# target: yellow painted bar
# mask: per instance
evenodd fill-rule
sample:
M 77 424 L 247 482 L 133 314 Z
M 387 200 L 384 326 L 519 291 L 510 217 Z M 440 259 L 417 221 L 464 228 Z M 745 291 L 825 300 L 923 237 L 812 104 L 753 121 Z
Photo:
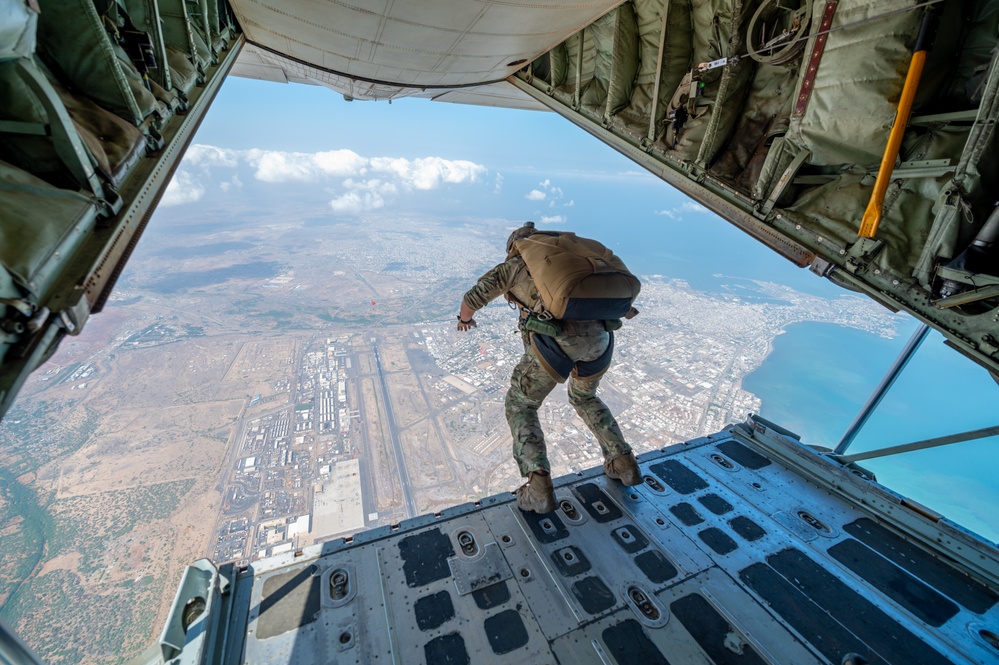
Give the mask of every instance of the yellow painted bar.
M 863 217 L 858 236 L 866 238 L 874 238 L 880 221 L 885 195 L 909 120 L 913 103 L 928 53 L 925 49 L 913 53 L 910 66 L 899 102 L 896 117 L 892 127 L 868 206 Z

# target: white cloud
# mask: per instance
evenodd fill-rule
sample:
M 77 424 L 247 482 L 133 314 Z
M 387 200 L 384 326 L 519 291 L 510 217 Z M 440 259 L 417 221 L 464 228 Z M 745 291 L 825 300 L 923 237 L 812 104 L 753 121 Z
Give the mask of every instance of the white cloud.
M 494 193 L 500 193 L 502 189 L 504 178 L 502 174 L 496 173 Z
M 393 183 L 378 179 L 373 179 L 362 181 L 357 181 L 349 178 L 343 181 L 343 186 L 352 190 L 360 190 L 367 191 L 380 195 L 378 196 L 395 195 L 398 191 L 398 187 Z
M 220 187 L 223 192 L 227 192 L 231 189 L 242 189 L 243 184 L 238 175 L 233 175 L 230 180 L 220 183 Z
M 575 204 L 574 200 L 571 200 L 566 203 L 563 204 L 563 207 L 573 207 Z
M 692 201 L 684 201 L 679 205 L 672 208 L 655 211 L 655 214 L 667 217 L 671 219 L 680 220 L 684 220 L 684 213 L 693 213 L 698 214 L 711 212 L 707 208 L 702 205 Z
M 564 196 L 563 190 L 559 187 L 554 185 L 550 179 L 547 178 L 539 182 L 538 187 L 541 189 L 533 189 L 524 197 L 532 201 L 538 201 L 549 200 L 549 207 L 554 207 L 557 201 L 561 200 Z
M 364 192 L 352 191 L 330 201 L 330 208 L 335 212 L 353 214 L 372 210 L 383 207 L 386 204 L 384 198 L 376 192 L 370 191 Z
M 446 184 L 468 184 L 478 182 L 488 171 L 485 166 L 466 160 L 450 160 L 433 156 L 414 159 L 391 157 L 367 158 L 347 149 L 307 153 L 256 149 L 232 150 L 201 144 L 189 148 L 184 161 L 187 170 L 180 172 L 166 194 L 165 205 L 174 205 L 197 200 L 205 194 L 204 183 L 209 181 L 210 171 L 217 168 L 235 168 L 243 164 L 253 168 L 255 180 L 268 183 L 314 183 L 338 181 L 347 192 L 333 199 L 330 204 L 335 211 L 345 212 L 369 210 L 384 206 L 389 199 L 402 191 L 423 191 L 436 189 Z M 235 174 L 230 180 L 220 183 L 219 187 L 225 192 L 242 187 L 242 183 Z M 496 174 L 496 192 L 502 187 L 503 177 Z
M 160 205 L 165 206 L 179 205 L 196 202 L 205 195 L 205 187 L 197 180 L 193 174 L 183 170 L 178 170 L 170 181 L 161 200 Z
M 542 216 L 540 219 L 540 223 L 549 225 L 554 224 L 562 224 L 566 222 L 566 218 L 562 215 L 556 215 L 552 216 Z
M 412 160 L 401 158 L 373 158 L 369 161 L 371 170 L 391 174 L 398 178 L 404 187 L 425 190 L 435 189 L 443 183 L 456 184 L 477 182 L 480 175 L 484 175 L 487 170 L 484 166 L 465 160 L 447 160 L 437 157 L 428 157 Z
M 187 166 L 193 166 L 205 168 L 214 167 L 224 167 L 233 168 L 239 165 L 239 152 L 203 144 L 195 144 L 188 149 L 184 156 L 183 163 Z
M 366 172 L 365 168 L 369 160 L 348 149 L 319 152 L 313 155 L 313 159 L 323 175 L 328 176 L 351 176 L 360 175 Z
M 253 149 L 243 152 L 245 160 L 257 169 L 255 175 L 258 180 L 274 183 L 287 182 L 315 182 L 322 179 L 363 175 L 366 171 L 369 160 L 350 150 L 341 150 L 312 153 L 269 151 Z
M 687 212 L 704 213 L 710 212 L 707 208 L 700 204 L 695 202 L 687 201 L 681 204 L 680 209 Z

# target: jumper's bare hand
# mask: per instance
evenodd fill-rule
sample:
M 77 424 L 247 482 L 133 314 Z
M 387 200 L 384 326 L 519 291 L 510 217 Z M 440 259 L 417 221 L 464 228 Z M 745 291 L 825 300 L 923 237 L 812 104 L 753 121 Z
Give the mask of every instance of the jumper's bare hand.
M 459 309 L 457 330 L 463 332 L 470 330 L 472 328 L 477 327 L 477 324 L 473 317 L 476 311 L 462 301 Z

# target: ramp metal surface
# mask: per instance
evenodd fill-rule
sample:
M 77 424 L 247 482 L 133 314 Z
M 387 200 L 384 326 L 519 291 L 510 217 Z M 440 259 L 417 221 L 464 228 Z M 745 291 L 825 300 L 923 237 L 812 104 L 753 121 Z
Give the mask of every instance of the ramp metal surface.
M 546 515 L 523 513 L 506 494 L 260 561 L 245 569 L 221 568 L 214 612 L 196 619 L 188 631 L 217 645 L 207 660 L 237 663 L 618 663 L 836 663 L 852 652 L 872 663 L 993 663 L 999 661 L 999 555 L 995 546 L 943 519 L 937 519 L 866 477 L 862 469 L 843 467 L 759 418 L 744 425 L 640 457 L 645 483 L 632 489 L 604 477 L 599 468 L 557 480 L 558 510 Z

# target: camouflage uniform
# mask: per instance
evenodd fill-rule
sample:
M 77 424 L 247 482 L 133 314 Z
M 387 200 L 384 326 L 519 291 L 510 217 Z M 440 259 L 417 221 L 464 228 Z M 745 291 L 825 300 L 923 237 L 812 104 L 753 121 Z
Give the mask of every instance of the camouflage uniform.
M 537 470 L 551 471 L 537 409 L 558 383 L 539 363 L 529 342 L 528 333 L 523 331 L 525 352 L 512 374 L 511 386 L 505 397 L 505 413 L 513 438 L 513 454 L 523 477 Z M 600 378 L 582 379 L 571 376 L 568 380 L 568 394 L 570 403 L 598 440 L 606 461 L 630 452 L 631 448 L 624 440 L 620 429 L 608 407 L 596 395 Z M 538 301 L 537 293 L 521 258 L 514 257 L 487 272 L 464 297 L 464 303 L 473 310 L 480 309 L 498 296 L 509 293 L 519 302 L 530 308 Z M 554 338 L 558 345 L 573 361 L 586 361 L 598 358 L 607 350 L 610 338 L 603 321 L 563 321 L 561 333 Z

